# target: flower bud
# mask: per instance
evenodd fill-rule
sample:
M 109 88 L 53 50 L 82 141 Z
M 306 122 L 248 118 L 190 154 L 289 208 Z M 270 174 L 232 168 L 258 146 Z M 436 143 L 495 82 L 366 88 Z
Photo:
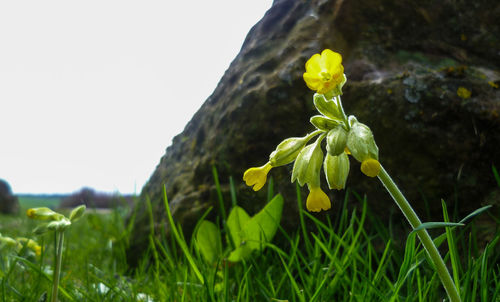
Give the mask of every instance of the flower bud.
M 15 239 L 23 246 L 25 246 L 32 250 L 38 256 L 40 256 L 42 249 L 40 245 L 35 241 L 34 240 L 22 237 L 19 237 Z
M 86 209 L 86 206 L 84 205 L 80 205 L 72 210 L 70 214 L 69 219 L 72 223 L 73 222 L 77 220 L 82 217 Z
M 308 141 L 308 136 L 304 137 L 294 137 L 286 139 L 277 146 L 276 150 L 271 153 L 269 160 L 272 166 L 275 167 L 285 165 L 294 161 L 297 156 L 302 149 Z
M 354 119 L 347 137 L 347 147 L 356 160 L 362 162 L 367 159 L 374 159 L 378 160 L 378 148 L 376 144 L 372 133 L 369 127 L 359 122 Z
M 340 124 L 337 120 L 333 120 L 320 115 L 316 115 L 316 116 L 311 117 L 310 121 L 312 125 L 314 125 L 317 129 L 325 131 L 328 131 Z
M 301 150 L 296 159 L 293 168 L 291 182 L 298 180 L 300 186 L 303 186 L 306 182 L 315 186 L 319 186 L 320 178 L 320 171 L 323 159 L 323 153 L 320 146 L 322 136 L 316 142 L 305 147 Z
M 64 218 L 64 216 L 63 215 L 56 212 L 55 212 L 49 208 L 45 207 L 39 207 L 37 208 L 31 208 L 26 211 L 27 216 L 30 218 L 38 220 L 51 220 L 58 221 Z
M 325 155 L 324 166 L 324 170 L 328 185 L 330 189 L 335 189 L 340 190 L 345 188 L 346 181 L 349 173 L 350 167 L 348 156 L 346 153 L 342 153 L 337 156 L 333 156 L 329 154 Z
M 71 223 L 67 218 L 64 218 L 64 219 L 57 221 L 53 221 L 47 224 L 47 230 L 63 231 L 72 224 Z
M 17 241 L 12 238 L 8 237 L 5 237 L 0 234 L 0 246 L 2 246 L 4 244 L 11 247 L 15 247 L 17 245 Z
M 326 148 L 329 155 L 335 156 L 339 155 L 344 152 L 345 148 L 346 148 L 347 136 L 347 132 L 341 125 L 337 125 L 336 127 L 329 131 L 326 137 L 326 141 L 327 143 Z
M 329 118 L 337 120 L 342 120 L 342 115 L 335 101 L 331 100 L 327 100 L 324 95 L 316 93 L 313 98 L 313 101 L 316 108 L 321 114 Z

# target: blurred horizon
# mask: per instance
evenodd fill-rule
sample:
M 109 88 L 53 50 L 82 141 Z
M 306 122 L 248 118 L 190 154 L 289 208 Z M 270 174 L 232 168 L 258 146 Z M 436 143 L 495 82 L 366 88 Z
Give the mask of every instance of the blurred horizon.
M 15 195 L 32 195 L 71 194 L 87 186 L 100 192 L 126 194 L 139 194 L 175 136 L 181 133 L 189 120 L 211 94 L 240 49 L 249 30 L 261 19 L 272 4 L 272 0 L 247 1 L 239 0 L 176 2 L 153 1 L 141 3 L 130 1 L 102 1 L 71 2 L 56 0 L 40 2 L 32 0 L 23 2 L 0 2 L 0 97 L 3 107 L 0 122 L 0 178 L 8 182 Z

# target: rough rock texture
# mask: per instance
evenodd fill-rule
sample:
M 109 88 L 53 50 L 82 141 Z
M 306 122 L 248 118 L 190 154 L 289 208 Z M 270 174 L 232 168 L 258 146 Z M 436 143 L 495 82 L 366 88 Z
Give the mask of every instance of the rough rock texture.
M 0 213 L 5 214 L 14 214 L 18 212 L 19 210 L 19 205 L 17 197 L 13 195 L 11 189 L 9 185 L 5 180 L 0 179 Z
M 255 193 L 242 184 L 241 177 L 246 168 L 264 164 L 269 154 L 282 139 L 292 136 L 302 136 L 313 129 L 308 120 L 314 113 L 312 95 L 301 78 L 306 60 L 313 54 L 329 48 L 342 54 L 348 81 L 344 89 L 343 103 L 347 113 L 356 115 L 360 121 L 371 127 L 380 150 L 380 160 L 420 213 L 425 212 L 424 195 L 431 215 L 440 213 L 440 198 L 446 199 L 450 207 L 466 212 L 487 203 L 498 203 L 498 189 L 491 171 L 492 164 L 500 165 L 500 100 L 499 96 L 500 32 L 497 18 L 500 14 L 500 1 L 403 1 L 397 0 L 347 1 L 311 0 L 276 0 L 263 19 L 252 28 L 242 48 L 213 93 L 167 150 L 142 193 L 143 201 L 148 195 L 153 205 L 157 227 L 165 227 L 162 189 L 164 184 L 174 215 L 188 236 L 201 214 L 210 206 L 217 207 L 212 170 L 213 164 L 217 167 L 224 192 L 227 193 L 229 176 L 234 176 L 239 204 L 252 213 L 263 206 L 266 191 Z M 361 176 L 358 163 L 352 160 L 348 186 L 361 194 L 367 194 L 372 210 L 385 216 L 394 205 L 378 180 Z M 296 225 L 295 184 L 289 184 L 291 166 L 271 170 L 276 192 L 283 193 L 286 202 L 283 225 L 290 230 Z M 148 216 L 140 211 L 136 221 L 131 249 L 131 262 L 147 246 Z M 331 211 L 321 214 L 335 216 L 345 192 L 328 192 L 336 203 Z M 463 98 L 456 94 L 459 86 L 471 91 L 471 97 Z M 226 196 L 226 207 L 230 199 Z

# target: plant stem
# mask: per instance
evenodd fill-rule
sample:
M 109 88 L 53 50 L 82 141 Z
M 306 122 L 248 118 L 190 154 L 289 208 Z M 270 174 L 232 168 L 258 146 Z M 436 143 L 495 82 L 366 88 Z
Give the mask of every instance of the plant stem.
M 434 265 L 451 302 L 461 302 L 461 299 L 448 270 L 438 250 L 426 229 L 417 230 L 417 234 Z M 378 177 L 397 204 L 405 216 L 412 227 L 414 229 L 422 224 L 414 210 L 383 167 L 382 166 Z
M 55 266 L 53 274 L 53 284 L 51 302 L 57 302 L 58 290 L 62 260 L 63 245 L 64 237 L 64 231 L 55 231 L 55 251 L 56 257 Z

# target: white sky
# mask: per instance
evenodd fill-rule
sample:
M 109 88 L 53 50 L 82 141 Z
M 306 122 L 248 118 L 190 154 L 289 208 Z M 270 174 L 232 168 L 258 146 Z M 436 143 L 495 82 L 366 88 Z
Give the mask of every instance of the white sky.
M 174 136 L 180 133 L 196 111 L 213 91 L 224 72 L 239 51 L 247 33 L 271 5 L 273 0 L 221 0 L 107 1 L 35 0 L 25 1 L 0 1 L 0 177 L 8 182 L 15 193 L 70 193 L 88 185 L 100 191 L 127 193 L 139 192 L 155 168 Z

